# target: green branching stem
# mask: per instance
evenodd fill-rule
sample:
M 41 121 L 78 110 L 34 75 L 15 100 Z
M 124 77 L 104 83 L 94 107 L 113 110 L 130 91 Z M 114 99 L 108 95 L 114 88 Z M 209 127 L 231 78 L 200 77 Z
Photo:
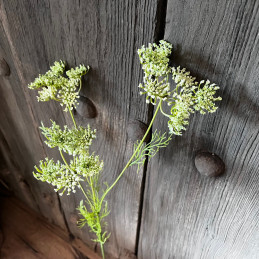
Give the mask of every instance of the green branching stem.
M 89 199 L 82 186 L 80 182 L 78 182 L 79 185 L 82 192 L 90 205 L 92 204 Z M 74 124 L 75 128 L 77 128 L 77 125 L 74 118 L 73 114 L 71 110 L 69 110 L 72 120 Z M 95 197 L 95 193 L 92 187 L 92 184 L 90 184 L 91 189 L 93 194 L 93 197 Z M 81 78 L 80 80 L 80 89 L 81 87 Z M 64 159 L 63 159 L 65 163 L 67 164 Z M 92 183 L 91 179 L 90 180 Z M 63 158 L 63 154 L 62 157 Z M 62 155 L 62 152 L 61 153 Z
M 170 115 L 169 115 L 163 111 L 162 106 L 161 104 L 160 109 L 161 113 L 167 117 L 171 118 L 170 117 Z
M 87 201 L 91 208 L 92 207 L 94 206 L 94 204 L 98 204 L 98 202 L 96 202 L 96 199 L 98 199 L 98 197 L 96 197 L 95 189 L 93 185 L 93 182 L 91 177 L 88 178 L 90 179 L 86 179 L 90 187 L 92 193 L 92 197 L 93 201 L 91 202 L 88 197 L 82 186 L 80 182 L 78 182 L 79 186 Z M 96 233 L 97 237 L 99 241 L 101 251 L 102 255 L 102 258 L 105 259 L 105 255 L 103 245 L 104 244 L 103 239 L 101 233 Z M 73 114 L 71 110 L 69 110 L 72 120 L 76 129 L 77 129 L 77 125 L 74 118 Z M 96 216 L 97 221 L 101 224 L 101 220 L 99 214 L 99 212 Z M 61 151 L 60 150 L 61 156 L 62 158 L 67 166 L 69 166 L 68 165 Z M 81 79 L 80 81 L 80 89 L 81 87 Z M 100 203 L 101 204 L 102 204 L 102 202 Z M 100 207 L 101 210 L 101 205 Z
M 85 192 L 85 191 L 82 186 L 80 182 L 78 182 L 78 184 L 81 190 L 88 202 L 91 207 L 92 205 L 92 204 L 87 195 Z
M 60 150 L 60 154 L 62 158 L 62 159 L 66 165 L 69 170 L 70 170 L 70 168 L 64 156 L 62 151 L 60 149 L 59 152 Z
M 78 180 L 78 184 L 82 192 L 90 205 L 91 205 L 91 203 L 82 186 L 80 182 Z M 62 151 L 60 149 L 60 154 L 62 158 L 63 161 L 69 170 L 73 171 L 68 164 L 64 156 Z
M 80 65 L 67 71 L 64 78 L 65 66 L 64 61 L 56 62 L 45 75 L 40 75 L 29 85 L 29 89 L 39 89 L 38 101 L 56 100 L 64 107 L 64 111 L 69 112 L 74 125 L 74 129 L 68 129 L 66 124 L 63 131 L 54 121 L 49 129 L 42 124 L 41 130 L 48 141 L 44 142 L 51 148 L 58 147 L 64 164 L 46 158 L 45 161 L 40 161 L 40 166 L 34 168 L 38 171 L 33 175 L 39 180 L 51 183 L 56 187 L 55 191 L 63 190 L 63 194 L 66 190 L 69 196 L 71 191 L 76 192 L 75 187 L 79 187 L 84 195 L 87 207 L 82 200 L 78 209 L 83 218 L 79 220 L 80 228 L 87 224 L 91 231 L 95 233 L 97 237 L 94 241 L 99 243 L 103 259 L 105 258 L 103 245 L 110 236 L 103 228 L 107 225 L 102 219 L 109 214 L 107 203 L 103 201 L 123 175 L 127 168 L 134 164 L 140 166 L 144 164 L 146 160 L 155 156 L 159 149 L 167 146 L 173 134 L 181 136 L 189 122 L 190 115 L 197 110 L 202 114 L 215 112 L 217 108 L 214 103 L 222 98 L 213 96 L 219 88 L 216 84 L 211 84 L 209 80 L 197 82 L 185 68 L 169 67 L 169 57 L 173 46 L 162 39 L 159 44 L 151 44 L 147 47 L 143 46 L 138 51 L 140 62 L 144 71 L 144 82 L 139 84 L 140 94 L 146 94 L 146 102 L 157 106 L 150 123 L 143 138 L 135 144 L 133 154 L 114 182 L 100 193 L 99 174 L 103 167 L 103 162 L 99 162 L 99 157 L 88 153 L 92 140 L 96 137 L 90 126 L 86 129 L 76 124 L 72 110 L 77 103 L 82 85 L 81 77 L 89 71 L 89 66 Z M 159 110 L 167 118 L 170 135 L 166 138 L 166 133 L 154 132 L 149 143 L 143 144 L 150 131 Z M 163 111 L 162 102 L 164 101 L 171 107 L 169 115 Z M 69 165 L 63 155 L 62 151 L 74 156 Z M 175 90 L 170 90 L 169 74 L 172 74 L 172 78 L 176 85 Z M 85 191 L 80 182 L 86 179 L 89 188 Z
M 80 182 L 78 182 L 80 188 L 85 197 L 90 205 L 92 204 L 89 199 L 82 186 Z M 69 110 L 72 120 L 74 124 L 75 128 L 77 128 L 77 125 L 74 118 L 73 114 L 71 110 Z M 60 151 L 61 156 L 64 162 L 67 166 L 69 169 L 69 167 L 63 155 L 62 151 Z M 94 196 L 94 191 L 93 194 Z
M 103 247 L 103 243 L 100 243 L 101 252 L 102 254 L 102 258 L 105 259 L 104 248 Z
M 136 154 L 144 141 L 148 135 L 149 132 L 157 115 L 157 114 L 160 109 L 162 103 L 162 99 L 161 99 L 157 107 L 152 119 L 146 132 L 144 136 L 135 150 L 135 151 L 124 168 L 123 169 L 120 174 L 114 182 L 104 193 L 101 199 L 101 204 L 102 204 L 106 196 L 112 189 L 120 179 L 126 170 L 130 165 Z
M 96 197 L 94 188 L 92 179 L 90 176 L 88 180 L 87 178 L 87 181 L 91 189 L 92 193 L 92 198 L 94 203 L 96 203 Z
M 70 114 L 75 127 L 77 130 L 77 125 L 74 118 L 72 111 L 69 109 Z
M 80 86 L 78 92 L 79 93 L 82 87 L 82 79 L 80 77 Z

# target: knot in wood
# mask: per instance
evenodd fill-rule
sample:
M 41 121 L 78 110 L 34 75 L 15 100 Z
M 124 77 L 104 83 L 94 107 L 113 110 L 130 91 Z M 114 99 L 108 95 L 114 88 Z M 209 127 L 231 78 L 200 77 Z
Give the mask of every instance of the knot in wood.
M 128 138 L 133 141 L 141 140 L 144 136 L 148 127 L 146 124 L 138 120 L 130 120 L 128 124 L 127 131 Z M 146 142 L 150 136 L 150 134 L 148 134 L 148 135 L 144 141 Z
M 219 156 L 216 155 L 216 154 L 205 151 L 200 151 L 202 152 L 198 152 L 195 157 L 195 165 L 200 174 L 210 177 L 214 177 L 223 174 L 225 170 L 225 165 L 224 163 Z
M 81 95 L 78 101 L 79 103 L 76 109 L 76 111 L 80 116 L 88 118 L 95 118 L 97 115 L 97 111 L 95 106 L 92 101 L 89 98 L 82 96 Z
M 5 60 L 4 58 L 0 58 L 0 76 L 9 76 L 10 74 L 10 70 L 9 66 Z

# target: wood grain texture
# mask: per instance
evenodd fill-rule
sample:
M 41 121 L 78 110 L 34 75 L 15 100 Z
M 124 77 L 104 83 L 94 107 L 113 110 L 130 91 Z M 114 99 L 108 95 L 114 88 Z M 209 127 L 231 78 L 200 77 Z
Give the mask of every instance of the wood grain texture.
M 89 248 L 82 244 L 80 240 L 70 238 L 69 233 L 53 225 L 51 225 L 28 207 L 13 197 L 6 197 L 0 196 L 0 255 L 2 259 L 13 259 L 17 258 L 22 259 L 34 259 L 38 258 L 51 259 L 55 258 L 74 259 L 100 259 L 100 257 Z
M 10 76 L 0 78 L 1 94 L 1 100 L 0 104 L 1 108 L 1 128 L 0 132 L 1 140 L 1 153 L 4 155 L 12 174 L 3 177 L 9 182 L 11 188 L 15 191 L 16 195 L 29 204 L 34 210 L 39 211 L 52 222 L 64 228 L 66 227 L 62 213 L 59 207 L 59 200 L 50 187 L 43 184 L 35 185 L 36 182 L 31 173 L 33 164 L 36 164 L 38 160 L 45 157 L 46 153 L 41 141 L 38 128 L 36 124 L 35 114 L 32 108 L 27 90 L 24 86 L 25 80 L 21 70 L 22 66 L 12 39 L 6 13 L 1 2 L 0 14 L 1 22 L 0 28 L 1 32 L 1 48 L 0 52 L 1 56 L 5 58 L 11 70 Z M 44 199 L 45 196 L 52 197 L 49 202 Z M 17 26 L 16 21 L 11 25 Z M 12 17 L 12 13 L 8 16 Z
M 67 123 L 71 125 L 69 116 L 63 114 L 61 107 L 54 103 L 37 103 L 35 92 L 26 90 L 27 85 L 40 73 L 44 73 L 55 60 L 66 60 L 69 68 L 81 63 L 91 66 L 91 70 L 83 81 L 82 95 L 90 99 L 97 108 L 97 117 L 93 119 L 86 119 L 75 113 L 76 121 L 83 126 L 89 123 L 97 129 L 97 140 L 94 145 L 93 149 L 105 161 L 104 179 L 110 183 L 115 179 L 132 153 L 134 143 L 126 136 L 128 121 L 137 119 L 147 124 L 148 119 L 148 112 L 144 100 L 139 96 L 137 87 L 142 75 L 136 52 L 137 48 L 154 40 L 156 32 L 157 1 L 98 1 L 94 0 L 88 1 L 72 0 L 36 1 L 32 0 L 10 1 L 2 0 L 1 5 L 2 36 L 1 45 L 3 54 L 11 68 L 11 74 L 9 78 L 4 78 L 1 83 L 4 102 L 1 107 L 5 110 L 2 132 L 17 164 L 26 161 L 23 170 L 24 178 L 28 184 L 34 196 L 38 197 L 36 204 L 42 207 L 45 200 L 49 201 L 41 212 L 47 211 L 51 203 L 59 210 L 59 214 L 64 214 L 64 223 L 73 235 L 82 239 L 94 248 L 87 229 L 79 230 L 75 224 L 77 219 L 76 208 L 83 197 L 79 192 L 75 195 L 60 198 L 60 207 L 56 206 L 59 201 L 54 192 L 49 191 L 49 187 L 38 182 L 31 180 L 31 171 L 35 163 L 46 155 L 56 158 L 60 158 L 56 151 L 47 149 L 43 145 L 37 127 L 43 120 L 47 125 L 50 118 L 61 124 Z M 110 239 L 105 248 L 112 258 L 131 258 L 135 255 L 141 189 L 142 173 L 136 174 L 136 169 L 132 168 L 107 198 L 111 212 L 108 219 L 109 229 L 112 234 Z M 53 221 L 61 225 L 54 217 Z
M 182 137 L 175 137 L 170 145 L 161 151 L 151 162 L 148 168 L 138 256 L 142 259 L 164 258 L 189 259 L 219 259 L 224 258 L 247 259 L 254 259 L 259 258 L 259 248 L 258 244 L 259 236 L 259 161 L 258 157 L 259 149 L 259 109 L 258 105 L 259 95 L 258 87 L 259 77 L 259 1 L 215 1 L 209 0 L 203 1 L 197 0 L 191 1 L 169 0 L 168 4 L 165 33 L 165 39 L 172 43 L 174 47 L 173 56 L 173 64 L 185 67 L 200 79 L 207 78 L 221 86 L 220 94 L 223 98 L 216 113 L 204 116 L 198 115 L 193 116 L 187 131 Z M 194 163 L 195 152 L 201 149 L 216 153 L 222 158 L 226 166 L 226 172 L 222 177 L 214 178 L 201 177 L 195 168 Z M 167 128 L 165 117 L 160 116 L 153 127 L 166 132 Z

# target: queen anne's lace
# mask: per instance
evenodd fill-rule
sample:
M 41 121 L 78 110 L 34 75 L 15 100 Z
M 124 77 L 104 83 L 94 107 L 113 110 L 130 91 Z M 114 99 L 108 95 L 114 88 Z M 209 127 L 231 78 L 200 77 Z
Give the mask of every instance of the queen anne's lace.
M 31 89 L 40 89 L 38 93 L 40 95 L 37 97 L 38 101 L 47 101 L 51 99 L 54 100 L 59 101 L 61 106 L 65 106 L 64 111 L 72 110 L 74 105 L 75 107 L 78 103 L 77 100 L 79 97 L 79 92 L 77 88 L 82 76 L 86 74 L 89 70 L 89 66 L 86 67 L 83 65 L 67 71 L 66 74 L 68 77 L 63 76 L 65 69 L 65 63 L 62 61 L 58 62 L 56 61 L 53 66 L 51 66 L 50 70 L 43 75 L 39 75 L 28 87 Z
M 80 181 L 85 181 L 85 178 L 97 174 L 102 170 L 103 166 L 103 162 L 99 160 L 99 156 L 89 155 L 89 153 L 83 153 L 71 160 L 68 168 L 65 164 L 60 163 L 60 161 L 55 162 L 51 159 L 46 158 L 45 161 L 41 160 L 39 166 L 40 167 L 35 166 L 36 172 L 33 173 L 35 178 L 44 182 L 46 182 L 55 186 L 55 192 L 62 191 L 58 193 L 62 196 L 65 191 L 67 191 L 68 196 L 71 192 L 75 193 Z
M 91 130 L 90 125 L 86 128 L 79 126 L 80 127 L 70 129 L 65 125 L 63 130 L 52 120 L 52 127 L 45 127 L 42 122 L 42 126 L 39 128 L 42 130 L 42 134 L 46 137 L 45 143 L 51 148 L 58 147 L 62 151 L 74 156 L 79 154 L 83 152 L 88 152 L 89 148 L 92 143 L 92 140 L 96 138 L 96 130 Z
M 138 50 L 138 54 L 140 59 L 140 62 L 144 71 L 144 85 L 140 84 L 139 87 L 141 90 L 140 94 L 146 94 L 146 102 L 148 103 L 150 102 L 155 105 L 158 99 L 168 100 L 167 99 L 170 94 L 170 85 L 168 82 L 168 78 L 167 76 L 170 71 L 170 67 L 168 66 L 169 60 L 168 56 L 170 55 L 172 47 L 171 45 L 165 41 L 160 41 L 160 45 L 154 44 L 150 44 L 146 49 L 144 45 L 142 48 Z
M 52 126 L 50 127 L 41 126 L 42 133 L 46 138 L 45 143 L 51 148 L 57 147 L 60 151 L 64 162 L 64 164 L 59 161 L 55 162 L 51 159 L 46 158 L 45 161 L 40 161 L 39 167 L 35 166 L 36 172 L 34 172 L 34 176 L 39 180 L 50 183 L 55 187 L 55 191 L 62 191 L 58 193 L 61 195 L 66 191 L 68 195 L 72 192 L 76 192 L 76 187 L 80 187 L 80 181 L 85 181 L 85 179 L 93 176 L 99 174 L 103 167 L 103 162 L 99 161 L 99 157 L 89 153 L 89 149 L 93 139 L 96 139 L 96 130 L 91 130 L 90 125 L 86 129 L 80 126 L 69 129 L 65 124 L 63 129 L 52 120 Z M 67 78 L 63 76 L 65 71 L 65 63 L 62 61 L 58 62 L 55 62 L 45 74 L 38 77 L 29 86 L 30 89 L 39 89 L 38 101 L 47 101 L 51 99 L 60 102 L 60 106 L 65 106 L 65 111 L 72 110 L 77 103 L 77 98 L 79 98 L 79 90 L 77 88 L 80 82 L 81 86 L 81 77 L 88 72 L 89 68 L 82 65 L 73 69 L 66 71 Z M 73 157 L 68 163 L 63 156 L 62 151 Z
M 214 102 L 221 100 L 221 97 L 213 97 L 219 87 L 214 84 L 210 84 L 209 80 L 205 81 L 203 80 L 198 83 L 185 68 L 181 69 L 180 67 L 169 67 L 169 55 L 171 54 L 172 46 L 171 44 L 161 40 L 159 45 L 155 44 L 150 44 L 145 48 L 143 45 L 138 51 L 140 62 L 144 71 L 143 84 L 139 85 L 141 95 L 146 93 L 146 102 L 156 105 L 158 99 L 161 99 L 167 103 L 171 108 L 171 113 L 168 115 L 163 112 L 169 119 L 168 122 L 169 132 L 172 134 L 181 135 L 183 130 L 186 130 L 186 127 L 189 123 L 190 114 L 196 110 L 203 114 L 207 112 L 215 112 L 217 108 Z M 175 83 L 175 88 L 171 90 L 171 86 L 168 80 L 169 74 L 172 74 L 172 78 Z
M 58 194 L 62 195 L 66 190 L 68 195 L 72 192 L 76 193 L 76 186 L 80 188 L 79 181 L 85 181 L 86 177 L 91 177 L 96 174 L 99 174 L 103 167 L 103 162 L 99 161 L 99 157 L 89 153 L 89 148 L 94 138 L 96 138 L 96 130 L 91 130 L 90 126 L 84 128 L 80 126 L 76 128 L 69 129 L 65 125 L 63 130 L 56 123 L 52 121 L 52 127 L 46 127 L 42 124 L 41 130 L 46 139 L 45 143 L 51 148 L 57 147 L 61 152 L 63 151 L 74 157 L 70 160 L 69 164 L 63 164 L 58 161 L 56 163 L 51 159 L 46 158 L 45 161 L 40 161 L 39 167 L 35 166 L 37 172 L 33 174 L 37 179 L 51 184 L 56 187 L 55 191 L 64 190 Z

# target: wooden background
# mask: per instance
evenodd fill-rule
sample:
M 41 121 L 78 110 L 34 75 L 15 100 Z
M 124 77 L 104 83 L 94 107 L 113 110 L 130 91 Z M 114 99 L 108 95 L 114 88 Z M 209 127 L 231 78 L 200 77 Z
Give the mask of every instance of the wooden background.
M 50 118 L 61 124 L 71 124 L 69 117 L 63 113 L 61 107 L 52 102 L 40 103 L 36 102 L 36 93 L 27 89 L 27 85 L 40 73 L 44 73 L 55 60 L 66 60 L 70 68 L 81 63 L 91 66 L 91 70 L 84 80 L 81 95 L 91 99 L 97 110 L 97 118 L 89 119 L 76 114 L 76 120 L 82 125 L 90 124 L 98 130 L 97 139 L 93 148 L 105 162 L 105 180 L 112 183 L 133 152 L 134 139 L 126 133 L 139 121 L 149 123 L 153 108 L 145 105 L 145 98 L 139 96 L 137 86 L 143 76 L 136 52 L 141 45 L 165 39 L 174 45 L 172 64 L 184 66 L 200 79 L 207 78 L 221 86 L 220 94 L 223 98 L 216 113 L 204 116 L 198 115 L 193 116 L 189 127 L 182 137 L 175 137 L 169 146 L 162 150 L 138 175 L 135 168 L 130 169 L 107 199 L 111 210 L 108 221 L 111 238 L 104 248 L 111 258 L 173 258 L 180 259 L 221 258 L 250 259 L 259 258 L 259 161 L 258 157 L 259 147 L 259 90 L 259 1 L 255 0 L 188 0 L 133 0 L 118 1 L 76 0 L 1 0 L 0 5 L 0 58 L 5 60 L 10 68 L 10 76 L 0 76 L 1 95 L 0 104 L 1 127 L 0 132 L 2 157 L 9 170 L 2 170 L 2 178 L 13 190 L 17 196 L 50 221 L 78 237 L 94 250 L 100 251 L 93 244 L 87 229 L 79 230 L 76 226 L 77 216 L 75 208 L 83 197 L 79 192 L 75 195 L 59 197 L 50 186 L 35 180 L 31 173 L 35 164 L 46 156 L 59 158 L 58 152 L 45 147 L 38 129 L 41 120 L 47 125 Z M 194 167 L 194 154 L 201 148 L 220 155 L 226 166 L 226 173 L 221 177 L 207 178 L 200 175 Z M 153 127 L 166 132 L 167 127 L 165 118 L 160 116 Z

